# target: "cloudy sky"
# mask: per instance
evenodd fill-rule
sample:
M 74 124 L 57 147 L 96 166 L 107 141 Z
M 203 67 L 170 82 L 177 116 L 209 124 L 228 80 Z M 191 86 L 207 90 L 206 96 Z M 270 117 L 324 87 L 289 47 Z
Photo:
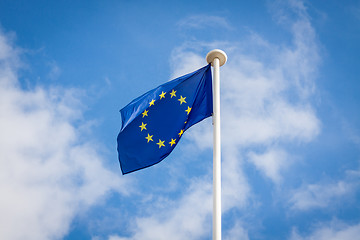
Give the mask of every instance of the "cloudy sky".
M 119 110 L 136 97 L 173 78 L 193 71 L 207 64 L 204 56 L 212 49 L 219 48 L 227 53 L 228 61 L 221 69 L 222 139 L 222 201 L 223 239 L 264 240 L 272 239 L 303 240 L 353 240 L 360 236 L 360 9 L 360 1 L 260 1 L 33 1 L 0 0 L 0 240 L 31 239 L 154 240 L 212 239 L 212 119 L 207 119 L 189 129 L 171 155 L 155 166 L 123 176 L 117 159 L 116 138 L 121 125 Z

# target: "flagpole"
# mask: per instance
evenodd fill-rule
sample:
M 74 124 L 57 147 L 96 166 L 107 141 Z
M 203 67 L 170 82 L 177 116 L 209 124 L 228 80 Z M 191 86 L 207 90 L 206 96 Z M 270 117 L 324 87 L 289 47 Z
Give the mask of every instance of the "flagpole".
M 227 56 L 226 53 L 218 49 L 214 49 L 207 54 L 206 58 L 207 62 L 212 64 L 213 68 L 213 240 L 221 240 L 221 142 L 220 119 L 220 66 L 224 65 L 227 60 Z

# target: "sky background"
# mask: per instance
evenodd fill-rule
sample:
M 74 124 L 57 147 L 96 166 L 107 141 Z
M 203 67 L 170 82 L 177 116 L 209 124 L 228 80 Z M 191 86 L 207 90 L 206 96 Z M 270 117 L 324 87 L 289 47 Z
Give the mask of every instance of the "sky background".
M 0 0 L 0 239 L 30 239 L 155 240 L 212 239 L 212 119 L 207 119 L 189 129 L 170 156 L 155 166 L 123 176 L 117 159 L 116 138 L 121 125 L 119 110 L 141 94 L 173 78 L 193 71 L 207 64 L 204 56 L 211 50 L 218 47 L 227 53 L 228 61 L 221 69 L 222 165 L 222 221 L 223 239 L 354 240 L 360 237 L 360 43 L 360 1 L 259 1 L 26 1 Z

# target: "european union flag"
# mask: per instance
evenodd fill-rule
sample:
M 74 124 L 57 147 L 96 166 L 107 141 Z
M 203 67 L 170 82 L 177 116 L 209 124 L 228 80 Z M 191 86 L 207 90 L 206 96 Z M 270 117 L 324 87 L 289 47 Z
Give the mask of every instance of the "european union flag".
M 170 154 L 179 141 L 183 134 L 188 128 L 211 115 L 213 111 L 211 66 L 210 64 L 201 69 L 168 82 L 148 92 L 134 100 L 121 110 L 122 127 L 117 138 L 118 147 L 117 145 L 119 159 L 122 173 L 125 174 L 151 166 L 158 163 Z

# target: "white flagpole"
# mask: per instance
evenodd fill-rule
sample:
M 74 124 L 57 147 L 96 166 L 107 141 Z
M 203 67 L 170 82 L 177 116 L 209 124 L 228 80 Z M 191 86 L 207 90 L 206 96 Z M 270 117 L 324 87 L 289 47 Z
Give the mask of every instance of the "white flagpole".
M 213 240 L 221 240 L 221 176 L 221 148 L 220 115 L 220 66 L 224 65 L 227 60 L 227 56 L 226 53 L 218 49 L 216 49 L 209 52 L 206 57 L 207 62 L 212 64 L 213 68 L 213 133 Z

